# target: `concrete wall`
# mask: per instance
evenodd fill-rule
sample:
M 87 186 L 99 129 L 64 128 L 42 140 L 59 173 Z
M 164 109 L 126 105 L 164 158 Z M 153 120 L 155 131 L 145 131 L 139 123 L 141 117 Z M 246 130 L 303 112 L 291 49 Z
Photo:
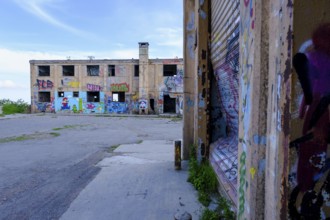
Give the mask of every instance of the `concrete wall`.
M 329 201 L 329 170 L 328 165 L 329 149 L 329 113 L 326 107 L 324 113 L 318 115 L 321 120 L 315 122 L 313 130 L 308 130 L 309 119 L 321 98 L 330 93 L 330 46 L 330 27 L 323 27 L 317 35 L 327 35 L 325 39 L 317 38 L 316 45 L 308 45 L 308 40 L 311 39 L 312 31 L 322 23 L 330 21 L 330 2 L 326 0 L 322 1 L 290 1 L 272 1 L 240 0 L 240 18 L 239 103 L 239 122 L 237 167 L 238 179 L 236 190 L 237 195 L 236 202 L 238 219 L 324 219 L 330 216 Z M 185 0 L 185 65 L 199 67 L 190 71 L 191 80 L 195 77 L 197 92 L 188 94 L 189 90 L 185 90 L 185 101 L 192 100 L 198 103 L 200 96 L 199 92 L 204 88 L 198 79 L 201 73 L 199 69 L 204 57 L 199 55 L 198 43 L 203 44 L 209 33 L 195 21 L 193 26 L 190 17 L 201 22 L 202 17 L 212 16 L 222 17 L 212 11 L 204 13 L 204 9 L 199 3 L 207 4 L 208 0 L 196 2 Z M 298 80 L 297 73 L 292 63 L 300 47 L 310 61 L 305 67 L 301 60 L 298 64 L 304 67 L 309 77 L 307 81 L 312 87 L 313 100 L 308 111 L 302 112 L 301 103 L 303 95 L 301 80 Z M 198 142 L 198 138 L 201 133 L 207 144 L 210 134 L 204 112 L 195 105 L 194 114 L 194 125 L 185 120 L 184 140 Z M 317 131 L 312 138 L 293 145 L 294 141 L 312 131 Z M 196 30 L 196 37 L 200 38 L 195 49 L 188 39 L 193 33 L 192 29 Z M 215 99 L 216 92 L 212 89 L 211 100 Z M 235 200 L 235 196 L 229 195 L 230 198 Z M 195 53 L 189 53 L 191 47 Z M 196 55 L 194 62 L 191 55 Z M 227 16 L 227 20 L 222 22 L 231 21 Z M 195 83 L 187 80 L 191 85 Z M 221 145 L 225 142 L 217 142 Z
M 70 60 L 30 61 L 31 69 L 31 90 L 32 112 L 63 112 L 86 113 L 139 113 L 142 104 L 146 104 L 146 109 L 150 109 L 150 99 L 154 99 L 154 110 L 146 113 L 157 114 L 163 113 L 163 94 L 170 94 L 177 100 L 176 113 L 182 115 L 183 83 L 183 59 L 146 59 L 147 61 L 140 68 L 140 77 L 134 77 L 134 66 L 139 64 L 139 60 Z M 177 65 L 177 75 L 170 77 L 163 77 L 163 65 L 169 63 Z M 74 65 L 75 72 L 74 76 L 62 76 L 62 65 Z M 99 65 L 99 76 L 87 76 L 87 65 Z M 100 92 L 99 102 L 87 102 L 87 91 Z M 114 102 L 112 99 L 112 92 L 125 92 L 125 102 Z M 50 76 L 38 76 L 38 66 L 46 65 L 50 66 Z M 50 102 L 39 102 L 38 93 L 43 92 L 50 92 L 51 96 Z M 108 76 L 108 65 L 115 65 L 115 76 Z M 79 97 L 73 97 L 73 92 L 79 92 Z M 64 97 L 58 97 L 59 92 L 64 92 Z M 147 71 L 144 74 L 143 70 Z

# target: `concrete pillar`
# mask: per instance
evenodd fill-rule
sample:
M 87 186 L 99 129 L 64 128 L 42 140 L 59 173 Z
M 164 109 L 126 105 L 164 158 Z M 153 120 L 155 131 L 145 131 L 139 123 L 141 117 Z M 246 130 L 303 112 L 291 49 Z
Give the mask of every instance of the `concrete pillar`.
M 239 178 L 238 185 L 238 208 L 237 213 L 238 219 L 274 219 L 270 217 L 264 218 L 265 190 L 265 155 L 267 138 L 266 134 L 267 126 L 268 75 L 268 62 L 269 52 L 268 48 L 269 40 L 269 0 L 262 1 L 250 0 L 241 0 L 240 6 L 241 16 L 240 45 L 240 93 L 239 122 L 238 173 Z
M 209 0 L 202 1 L 195 1 L 196 7 L 194 8 L 198 11 L 195 11 L 198 31 L 197 36 L 196 60 L 197 66 L 197 89 L 195 99 L 195 118 L 197 119 L 195 122 L 196 131 L 195 136 L 195 144 L 197 140 L 198 149 L 197 153 L 197 157 L 199 160 L 203 158 L 208 158 L 209 152 L 209 138 L 210 134 L 208 124 L 209 126 L 209 113 L 208 109 L 209 103 L 209 93 L 210 89 L 209 72 L 209 49 L 208 45 L 209 41 L 209 15 L 210 17 L 209 8 Z
M 194 144 L 194 136 L 195 130 L 194 126 L 195 118 L 195 94 L 195 77 L 197 74 L 195 63 L 195 45 L 196 37 L 195 33 L 196 27 L 195 0 L 183 0 L 184 8 L 184 57 L 184 93 L 183 116 L 183 159 L 187 160 L 189 156 L 189 150 L 190 146 Z

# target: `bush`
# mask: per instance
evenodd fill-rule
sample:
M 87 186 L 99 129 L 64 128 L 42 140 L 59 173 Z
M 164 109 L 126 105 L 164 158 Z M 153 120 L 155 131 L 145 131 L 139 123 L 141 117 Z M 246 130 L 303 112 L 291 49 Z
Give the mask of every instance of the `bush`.
M 30 105 L 22 100 L 20 98 L 19 100 L 15 102 L 7 99 L 3 99 L 1 100 L 0 101 L 0 105 L 2 105 L 2 108 L 3 114 L 7 115 L 9 114 L 24 113 L 28 113 L 30 108 Z

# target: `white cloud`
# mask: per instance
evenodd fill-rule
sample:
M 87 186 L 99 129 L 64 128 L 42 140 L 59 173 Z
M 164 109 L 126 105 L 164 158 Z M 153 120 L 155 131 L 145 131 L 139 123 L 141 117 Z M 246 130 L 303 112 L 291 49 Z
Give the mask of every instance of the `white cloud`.
M 182 49 L 183 45 L 183 33 L 182 28 L 166 28 L 162 27 L 164 28 L 158 28 L 155 30 L 157 34 L 151 35 L 148 36 L 149 39 L 153 39 L 156 43 L 157 45 L 162 46 L 167 46 L 176 47 Z
M 9 89 L 26 89 L 28 88 L 27 85 L 23 85 L 13 82 L 15 81 L 9 80 L 0 80 L 0 88 Z
M 52 5 L 57 1 L 51 0 L 28 0 L 30 1 L 22 0 L 15 0 L 16 3 L 25 10 L 34 15 L 43 21 L 44 21 L 50 24 L 58 27 L 74 34 L 78 36 L 92 36 L 92 34 L 86 32 L 78 29 L 63 22 L 53 16 L 45 10 L 43 6 L 49 4 L 47 5 L 52 4 Z M 54 7 L 58 7 L 58 5 Z

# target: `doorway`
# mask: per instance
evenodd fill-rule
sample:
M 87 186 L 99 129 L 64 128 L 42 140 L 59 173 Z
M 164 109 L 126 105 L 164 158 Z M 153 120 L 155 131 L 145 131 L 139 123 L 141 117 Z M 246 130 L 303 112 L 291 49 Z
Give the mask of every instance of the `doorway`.
M 168 95 L 164 95 L 164 113 L 176 113 L 176 98 L 172 98 Z

